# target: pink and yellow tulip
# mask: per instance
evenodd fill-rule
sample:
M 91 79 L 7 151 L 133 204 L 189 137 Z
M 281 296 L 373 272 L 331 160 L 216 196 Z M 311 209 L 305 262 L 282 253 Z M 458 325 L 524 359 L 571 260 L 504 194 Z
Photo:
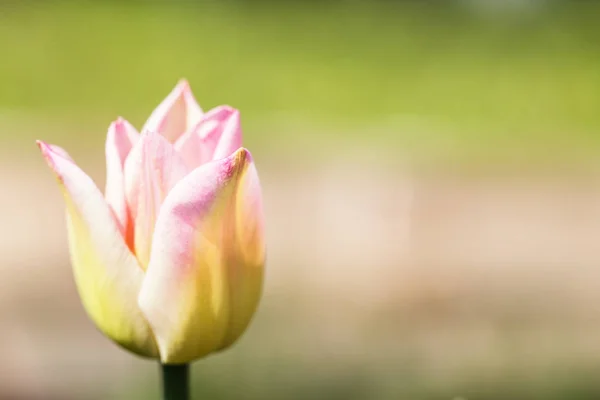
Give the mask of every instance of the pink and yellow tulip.
M 251 153 L 243 147 L 238 110 L 223 105 L 204 113 L 196 101 L 187 82 L 181 81 L 151 115 L 139 134 L 126 120 L 118 119 L 109 126 L 106 144 L 107 179 L 104 196 L 86 172 L 81 170 L 62 148 L 39 141 L 38 145 L 58 181 L 66 202 L 69 246 L 76 284 L 85 309 L 100 330 L 116 343 L 141 356 L 158 358 L 165 364 L 186 363 L 231 346 L 246 329 L 257 307 L 261 295 L 265 257 L 261 188 Z

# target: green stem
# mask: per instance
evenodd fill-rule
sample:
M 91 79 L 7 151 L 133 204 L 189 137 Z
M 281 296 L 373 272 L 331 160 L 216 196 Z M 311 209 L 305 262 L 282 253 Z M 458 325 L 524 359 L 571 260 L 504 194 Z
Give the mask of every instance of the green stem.
M 163 400 L 189 400 L 190 396 L 189 383 L 189 364 L 169 365 L 161 364 L 163 384 Z

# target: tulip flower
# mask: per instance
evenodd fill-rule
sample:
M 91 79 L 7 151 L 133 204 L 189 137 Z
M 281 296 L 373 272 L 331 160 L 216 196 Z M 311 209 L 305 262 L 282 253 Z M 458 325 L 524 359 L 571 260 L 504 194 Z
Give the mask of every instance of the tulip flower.
M 100 330 L 117 344 L 139 355 L 159 359 L 162 364 L 184 364 L 231 346 L 247 328 L 258 305 L 262 287 L 265 252 L 261 191 L 258 175 L 250 152 L 243 147 L 238 110 L 222 105 L 205 113 L 198 105 L 187 82 L 181 81 L 151 115 L 139 134 L 131 124 L 120 118 L 109 126 L 106 143 L 106 186 L 104 195 L 87 174 L 80 169 L 66 151 L 59 147 L 38 141 L 42 153 L 57 179 L 66 203 L 68 240 L 75 280 L 84 308 Z

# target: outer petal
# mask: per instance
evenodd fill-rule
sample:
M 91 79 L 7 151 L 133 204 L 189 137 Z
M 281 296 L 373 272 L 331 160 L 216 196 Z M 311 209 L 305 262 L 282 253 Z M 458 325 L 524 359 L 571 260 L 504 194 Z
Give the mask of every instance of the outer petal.
M 132 150 L 125 164 L 125 195 L 130 216 L 133 222 L 133 246 L 135 253 L 144 270 L 148 264 L 155 222 L 161 205 L 170 190 L 188 171 L 183 160 L 168 141 L 161 135 L 154 133 L 144 133 Z
M 105 196 L 107 202 L 113 211 L 118 221 L 121 232 L 125 236 L 128 243 L 131 243 L 132 228 L 125 199 L 124 182 L 124 166 L 126 158 L 133 147 L 139 139 L 139 135 L 135 129 L 130 123 L 120 118 L 111 124 L 108 130 L 106 144 L 106 166 L 107 170 Z
M 229 106 L 219 106 L 207 112 L 202 119 L 196 126 L 179 138 L 174 147 L 180 152 L 190 168 L 194 168 L 209 161 L 229 156 L 242 145 L 242 136 L 240 122 L 239 111 Z
M 73 160 L 67 152 L 62 148 L 58 146 L 46 143 L 45 145 L 54 153 L 72 162 L 74 162 Z M 38 142 L 41 143 L 43 142 Z
M 41 142 L 37 142 L 46 160 L 58 179 L 67 205 L 67 216 L 70 250 L 75 279 L 84 307 L 91 318 L 105 335 L 127 349 L 142 356 L 156 357 L 158 353 L 152 333 L 137 305 L 137 298 L 143 278 L 143 273 L 135 258 L 126 245 L 111 212 L 102 195 L 91 179 L 68 158 L 64 157 L 65 151 Z
M 139 303 L 155 333 L 162 361 L 166 363 L 182 363 L 189 362 L 230 345 L 244 332 L 255 311 L 261 295 L 265 254 L 260 186 L 250 153 L 244 149 L 240 149 L 228 158 L 217 160 L 201 166 L 192 172 L 175 187 L 166 199 L 157 221 L 150 263 L 140 295 Z
M 186 80 L 181 80 L 172 91 L 153 112 L 142 129 L 142 132 L 149 131 L 160 133 L 173 143 L 185 132 L 199 122 L 203 114 L 201 109 L 191 91 L 189 84 Z

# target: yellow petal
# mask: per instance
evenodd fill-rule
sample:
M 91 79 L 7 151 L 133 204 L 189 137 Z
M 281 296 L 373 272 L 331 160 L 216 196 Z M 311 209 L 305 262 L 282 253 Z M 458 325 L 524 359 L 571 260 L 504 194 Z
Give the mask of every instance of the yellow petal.
M 76 284 L 84 307 L 90 317 L 105 335 L 123 347 L 141 356 L 154 357 L 158 355 L 157 349 L 151 329 L 137 306 L 137 298 L 144 275 L 135 258 L 126 245 L 114 216 L 101 193 L 91 179 L 66 156 L 64 150 L 58 151 L 54 147 L 41 142 L 37 142 L 48 164 L 56 176 L 67 204 L 67 222 L 70 252 Z
M 234 261 L 229 266 L 230 306 L 229 325 L 225 336 L 222 341 L 220 349 L 225 349 L 235 342 L 245 331 L 251 320 L 258 305 L 262 290 L 263 272 L 266 256 L 263 209 L 261 188 L 259 178 L 254 163 L 250 162 L 240 173 L 233 207 L 235 218 L 233 227 L 235 230 L 233 256 Z
M 260 188 L 250 153 L 244 149 L 240 149 L 229 157 L 202 165 L 192 172 L 177 184 L 165 199 L 157 220 L 148 270 L 140 295 L 139 303 L 155 334 L 162 361 L 166 363 L 187 363 L 229 346 L 244 332 L 255 311 L 261 295 L 265 252 L 262 226 L 263 220 L 260 196 Z

